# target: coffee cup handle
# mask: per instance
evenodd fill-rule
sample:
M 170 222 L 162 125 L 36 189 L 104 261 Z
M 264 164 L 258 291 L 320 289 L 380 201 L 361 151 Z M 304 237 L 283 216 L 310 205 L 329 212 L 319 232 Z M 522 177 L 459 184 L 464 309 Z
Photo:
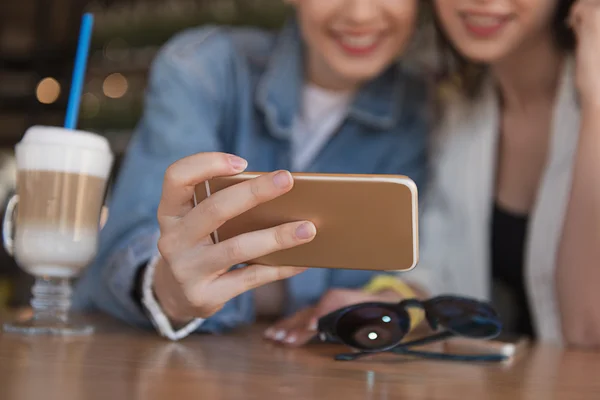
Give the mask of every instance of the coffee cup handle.
M 13 230 L 15 209 L 18 205 L 19 199 L 18 195 L 13 195 L 9 201 L 6 208 L 4 216 L 2 231 L 3 237 L 3 244 L 6 251 L 10 256 L 14 256 L 14 247 Z

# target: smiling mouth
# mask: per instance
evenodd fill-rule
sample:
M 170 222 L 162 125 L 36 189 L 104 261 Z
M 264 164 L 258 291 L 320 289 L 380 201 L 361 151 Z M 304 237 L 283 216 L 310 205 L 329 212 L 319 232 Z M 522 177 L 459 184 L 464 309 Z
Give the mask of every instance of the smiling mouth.
M 383 34 L 379 32 L 377 33 L 373 33 L 357 35 L 353 34 L 342 34 L 340 33 L 334 34 L 334 38 L 345 52 L 354 55 L 367 55 L 375 50 L 383 40 Z
M 507 15 L 494 15 L 488 14 L 466 13 L 461 13 L 460 16 L 464 23 L 465 27 L 469 33 L 479 37 L 489 37 L 499 33 L 508 23 L 511 19 L 511 17 Z

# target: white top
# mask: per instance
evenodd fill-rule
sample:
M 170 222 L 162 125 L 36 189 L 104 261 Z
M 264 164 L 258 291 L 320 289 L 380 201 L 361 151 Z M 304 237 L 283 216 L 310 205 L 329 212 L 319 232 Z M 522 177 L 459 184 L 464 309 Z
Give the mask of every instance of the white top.
M 420 262 L 414 270 L 401 274 L 400 277 L 424 286 L 433 295 L 445 293 L 469 296 L 487 300 L 491 299 L 490 226 L 494 196 L 496 168 L 495 164 L 500 128 L 500 115 L 497 92 L 489 81 L 478 99 L 472 102 L 461 100 L 448 102 L 448 109 L 437 133 L 432 160 L 433 175 L 423 206 Z M 573 60 L 569 60 L 565 66 L 555 104 L 551 132 L 551 144 L 537 199 L 531 214 L 531 221 L 526 242 L 525 277 L 527 293 L 532 309 L 533 326 L 540 340 L 562 344 L 562 339 L 555 287 L 556 257 L 572 179 L 572 172 L 580 125 L 580 114 L 577 104 L 573 72 Z
M 303 89 L 300 113 L 296 117 L 292 129 L 292 168 L 296 171 L 301 171 L 306 169 L 340 127 L 346 117 L 352 97 L 352 93 L 346 92 L 330 91 L 308 83 Z

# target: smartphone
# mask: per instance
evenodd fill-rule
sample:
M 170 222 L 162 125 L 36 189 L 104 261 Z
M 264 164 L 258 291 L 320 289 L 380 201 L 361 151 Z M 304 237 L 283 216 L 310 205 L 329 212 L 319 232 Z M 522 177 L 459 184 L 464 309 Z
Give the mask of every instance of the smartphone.
M 262 204 L 223 224 L 213 235 L 214 242 L 224 241 L 240 234 L 272 227 L 288 222 L 308 220 L 314 223 L 318 234 L 312 242 L 290 249 L 282 250 L 248 262 L 268 265 L 342 269 L 393 271 L 406 271 L 414 268 L 418 261 L 418 194 L 416 185 L 409 177 L 398 175 L 364 175 L 293 173 L 294 187 L 282 196 Z M 246 172 L 235 176 L 214 178 L 194 188 L 196 205 L 214 194 L 233 185 L 258 177 L 260 173 Z
M 462 354 L 503 354 L 511 360 L 522 354 L 528 347 L 530 343 L 530 339 L 526 336 L 518 335 L 507 333 L 501 333 L 498 337 L 488 340 L 482 340 L 458 337 L 449 339 L 445 344 L 445 349 L 447 353 Z

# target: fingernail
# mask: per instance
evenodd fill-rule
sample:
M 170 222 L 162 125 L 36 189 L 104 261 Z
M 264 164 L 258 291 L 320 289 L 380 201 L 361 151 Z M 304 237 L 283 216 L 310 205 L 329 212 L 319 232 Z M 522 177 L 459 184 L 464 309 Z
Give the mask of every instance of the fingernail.
M 318 321 L 316 319 L 312 319 L 309 325 L 309 328 L 307 328 L 311 331 L 317 331 L 318 329 Z
M 279 172 L 273 177 L 273 181 L 276 187 L 283 189 L 283 188 L 287 188 L 291 183 L 291 177 L 288 171 L 282 171 L 280 172 Z
M 280 330 L 276 332 L 273 338 L 273 339 L 277 341 L 281 341 L 286 337 L 286 333 L 284 330 Z
M 293 334 L 291 335 L 289 335 L 284 341 L 291 344 L 297 341 L 297 336 Z
M 275 329 L 273 328 L 269 328 L 264 332 L 264 336 L 272 339 L 275 333 Z
M 316 232 L 316 230 L 313 224 L 308 222 L 301 224 L 296 230 L 295 234 L 298 239 L 305 240 L 310 239 L 315 236 Z
M 232 167 L 236 170 L 240 171 L 244 170 L 247 166 L 248 165 L 247 161 L 242 158 L 238 157 L 239 156 L 230 155 L 229 158 L 229 162 Z

